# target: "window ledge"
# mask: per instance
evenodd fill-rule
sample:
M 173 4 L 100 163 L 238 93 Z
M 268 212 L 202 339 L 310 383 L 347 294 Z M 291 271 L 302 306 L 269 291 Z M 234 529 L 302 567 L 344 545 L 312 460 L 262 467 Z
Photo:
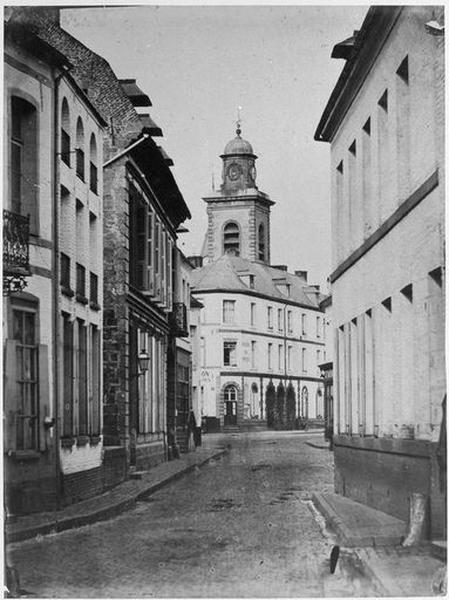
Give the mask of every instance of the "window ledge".
M 102 438 L 98 435 L 91 435 L 90 438 L 90 444 L 91 446 L 95 446 L 99 444 L 101 439 Z
M 13 451 L 8 455 L 10 456 L 14 459 L 18 461 L 27 461 L 38 460 L 41 456 L 39 452 L 34 450 L 16 450 L 18 451 Z
M 80 447 L 87 445 L 87 444 L 90 440 L 89 436 L 85 435 L 81 435 L 77 437 L 77 446 Z
M 62 437 L 61 440 L 61 447 L 64 448 L 72 448 L 73 444 L 74 446 L 75 439 L 72 437 Z
M 70 298 L 72 298 L 75 294 L 75 292 L 69 287 L 67 287 L 63 285 L 61 285 L 61 293 L 66 296 Z
M 88 298 L 78 293 L 76 293 L 75 297 L 77 302 L 78 302 L 82 304 L 87 305 L 89 301 Z
M 84 184 L 85 182 L 84 175 L 82 175 L 78 173 L 76 173 L 76 174 L 79 180 L 80 179 Z

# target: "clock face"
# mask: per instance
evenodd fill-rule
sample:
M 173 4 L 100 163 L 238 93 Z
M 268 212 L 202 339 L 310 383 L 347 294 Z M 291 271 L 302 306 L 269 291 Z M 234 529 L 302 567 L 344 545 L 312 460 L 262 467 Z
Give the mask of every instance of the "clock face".
M 256 178 L 256 169 L 253 164 L 253 166 L 250 167 L 249 171 L 249 175 L 253 182 Z
M 231 163 L 228 168 L 227 173 L 230 180 L 233 181 L 237 180 L 240 176 L 242 171 L 240 165 L 236 163 Z

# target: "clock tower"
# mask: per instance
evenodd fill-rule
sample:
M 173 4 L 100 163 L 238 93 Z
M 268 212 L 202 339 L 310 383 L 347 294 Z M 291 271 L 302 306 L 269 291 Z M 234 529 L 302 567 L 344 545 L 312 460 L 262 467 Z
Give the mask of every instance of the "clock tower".
M 270 208 L 274 203 L 266 193 L 260 192 L 256 184 L 256 169 L 255 162 L 257 158 L 250 143 L 241 137 L 240 123 L 237 123 L 236 137 L 227 143 L 221 158 L 223 162 L 222 181 L 218 193 L 214 190 L 213 194 L 202 199 L 207 203 L 208 223 L 206 257 L 209 261 L 214 260 L 227 253 L 253 261 L 270 264 Z

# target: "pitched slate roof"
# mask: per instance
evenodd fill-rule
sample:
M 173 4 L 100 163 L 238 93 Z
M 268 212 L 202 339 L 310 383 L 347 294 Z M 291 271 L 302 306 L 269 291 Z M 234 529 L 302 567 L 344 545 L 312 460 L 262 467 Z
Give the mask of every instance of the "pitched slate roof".
M 225 254 L 218 259 L 195 270 L 191 273 L 191 285 L 192 293 L 199 293 L 207 291 L 240 292 L 262 296 L 289 303 L 298 304 L 319 310 L 319 303 L 325 297 L 315 287 L 307 284 L 305 279 L 281 269 L 257 262 L 253 262 L 233 255 Z M 249 274 L 254 275 L 252 288 L 249 284 Z M 285 284 L 290 285 L 290 291 L 288 296 Z

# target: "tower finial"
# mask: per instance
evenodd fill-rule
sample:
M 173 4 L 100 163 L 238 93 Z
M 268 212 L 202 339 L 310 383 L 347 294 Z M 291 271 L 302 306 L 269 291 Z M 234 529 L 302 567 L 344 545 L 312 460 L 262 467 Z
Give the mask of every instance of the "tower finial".
M 236 132 L 238 137 L 239 136 L 240 138 L 241 130 L 241 116 L 240 112 L 242 108 L 241 106 L 238 106 L 237 117 L 236 125 L 237 127 Z

